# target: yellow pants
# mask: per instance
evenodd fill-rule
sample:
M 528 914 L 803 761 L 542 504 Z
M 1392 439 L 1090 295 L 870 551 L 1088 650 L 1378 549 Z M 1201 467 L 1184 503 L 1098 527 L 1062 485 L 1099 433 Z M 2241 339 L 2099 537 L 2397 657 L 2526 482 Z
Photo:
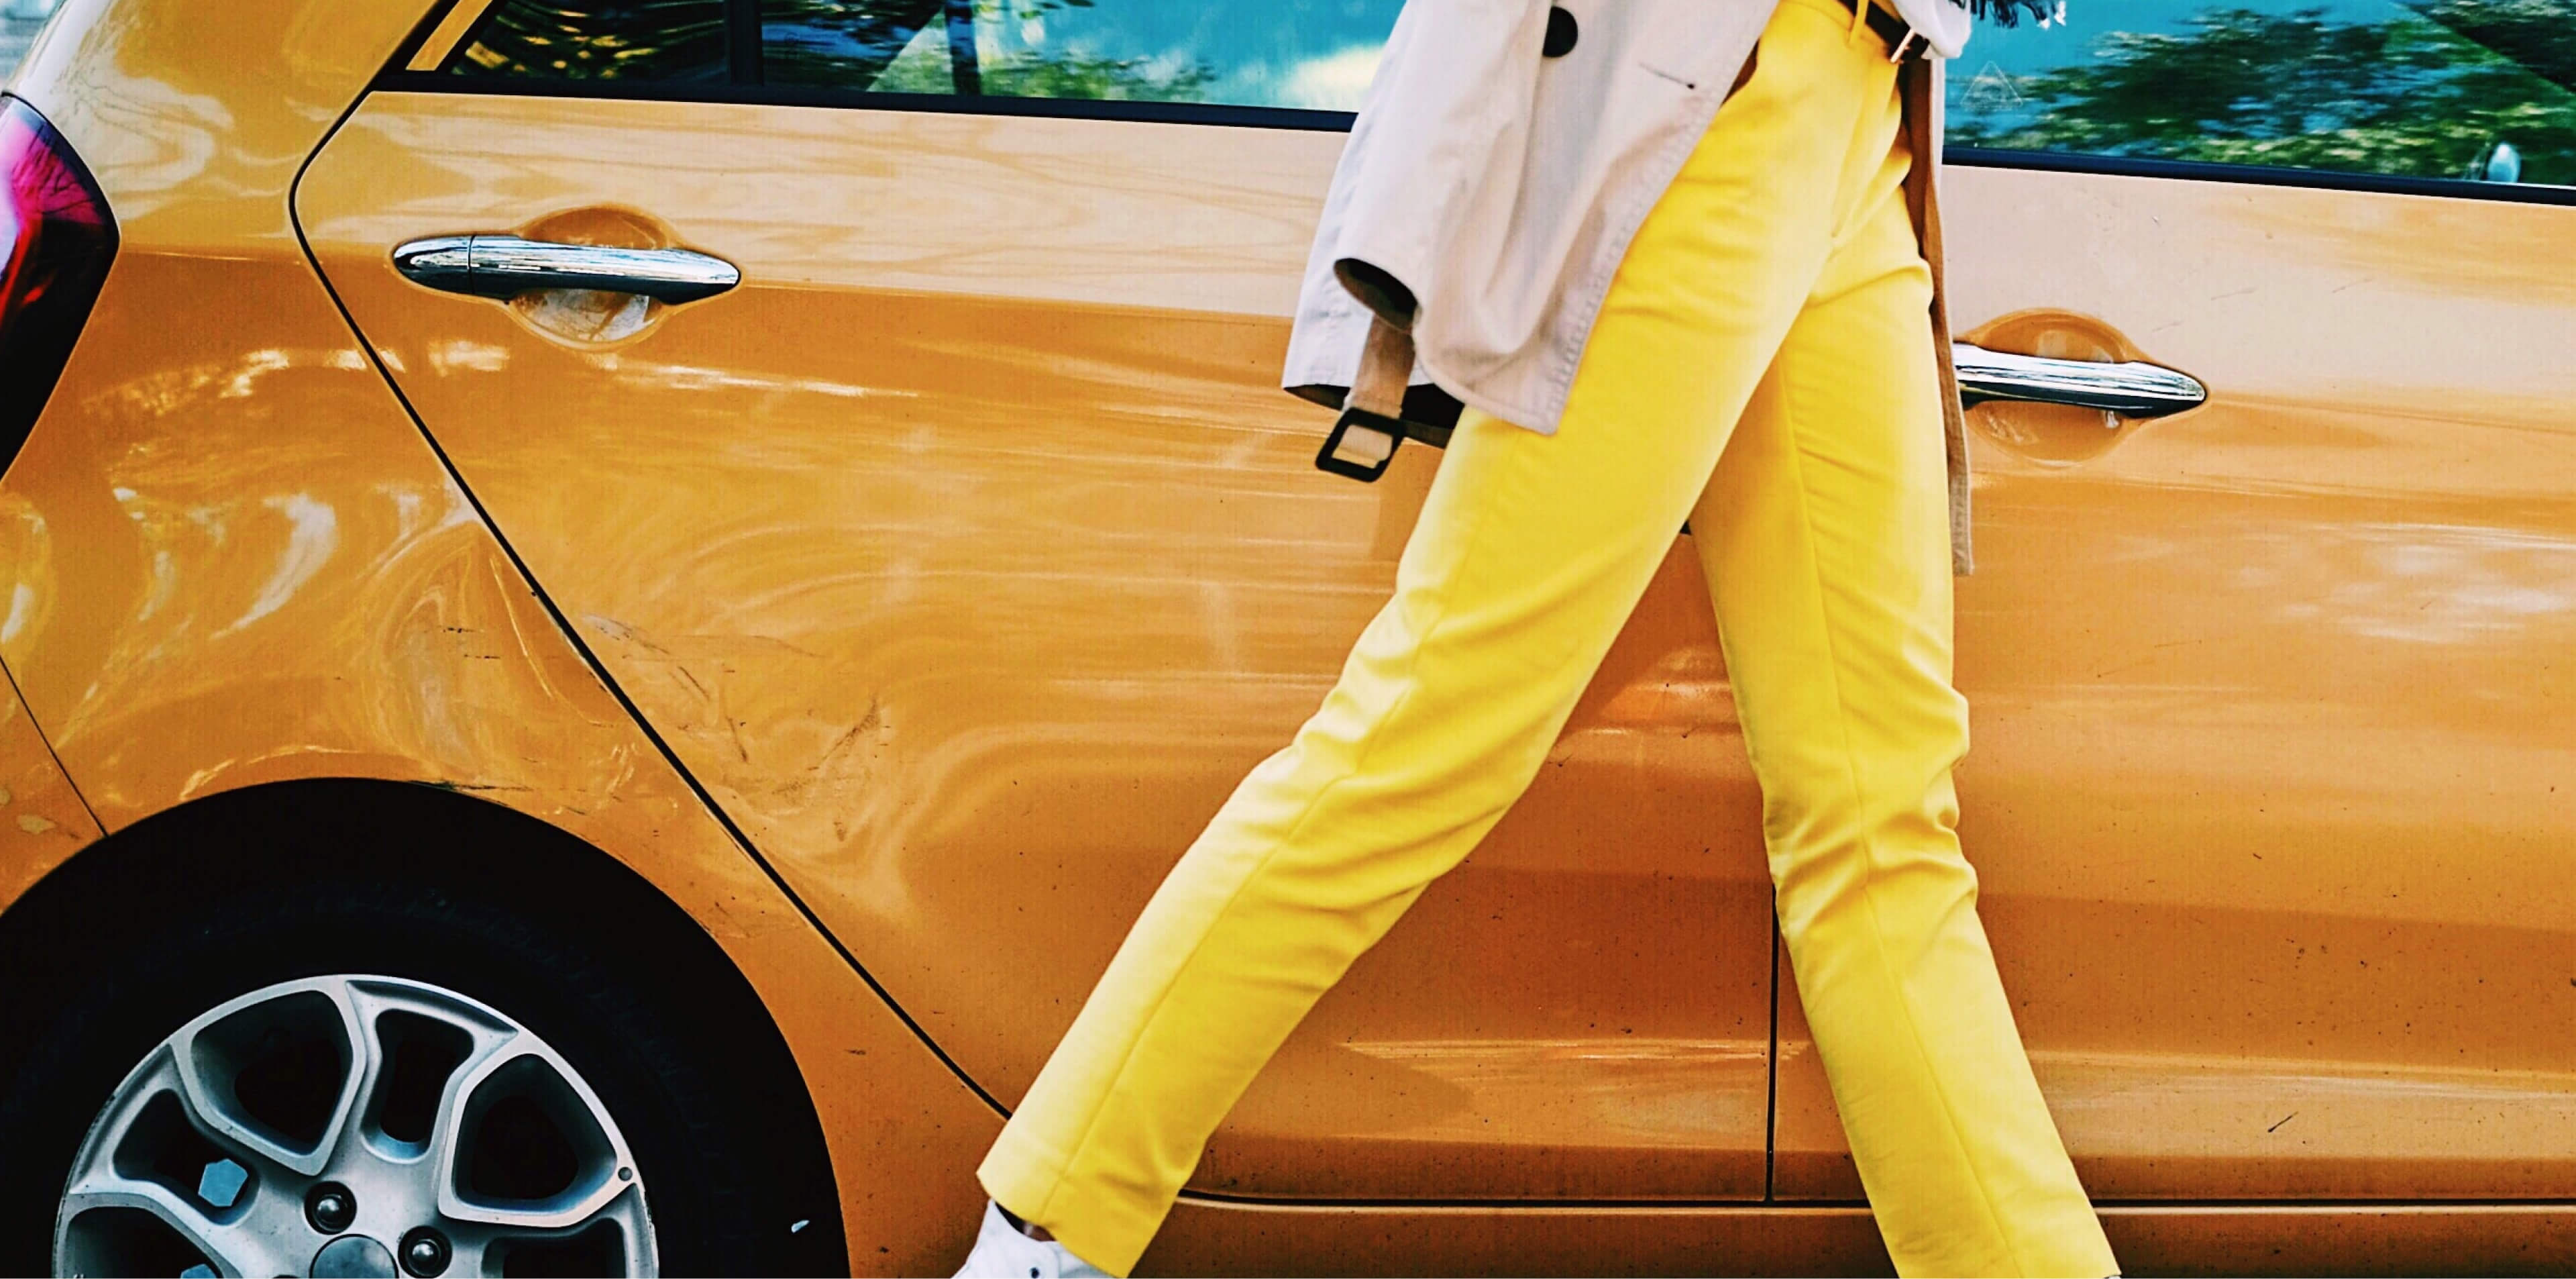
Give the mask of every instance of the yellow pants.
M 1901 190 L 1910 158 L 1886 47 L 1832 0 L 1784 0 L 1761 38 L 1755 70 L 1724 107 L 1627 252 L 1589 341 L 1559 432 L 1545 437 L 1470 410 L 1460 422 L 1400 563 L 1394 595 L 1363 633 L 1327 700 L 1287 746 L 1250 773 L 1166 879 L 979 1171 L 993 1198 L 1104 1270 L 1126 1274 L 1156 1231 L 1220 1120 L 1316 1000 L 1493 826 L 1526 787 L 1688 516 L 1702 555 L 1744 735 L 1765 799 L 1765 830 L 1781 932 L 1878 1223 L 1900 1273 L 2107 1275 L 2117 1267 L 2032 1076 L 1975 907 L 1976 879 L 1957 843 L 1951 769 L 1967 745 L 1965 701 L 1951 687 L 1952 604 L 1941 411 L 1928 313 L 1931 285 Z

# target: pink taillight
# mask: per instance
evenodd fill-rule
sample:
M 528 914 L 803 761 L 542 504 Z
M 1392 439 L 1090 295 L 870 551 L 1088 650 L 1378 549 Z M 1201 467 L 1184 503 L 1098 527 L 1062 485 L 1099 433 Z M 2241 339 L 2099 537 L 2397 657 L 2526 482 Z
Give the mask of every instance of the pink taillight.
M 116 248 L 116 227 L 96 184 L 64 141 L 35 110 L 15 98 L 0 96 L 0 468 L 14 459 L 58 379 L 97 296 Z

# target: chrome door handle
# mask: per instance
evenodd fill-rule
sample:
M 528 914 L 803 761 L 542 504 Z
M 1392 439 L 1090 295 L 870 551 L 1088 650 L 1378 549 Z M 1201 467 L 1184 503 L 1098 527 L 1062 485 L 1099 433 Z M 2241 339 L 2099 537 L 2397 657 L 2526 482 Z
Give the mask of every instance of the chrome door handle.
M 415 282 L 438 290 L 503 299 L 536 289 L 578 289 L 637 294 L 675 305 L 727 292 L 740 282 L 740 271 L 722 259 L 684 249 L 642 249 L 557 243 L 495 233 L 425 238 L 404 243 L 392 251 L 395 268 Z
M 1963 399 L 1971 403 L 1999 400 L 2062 404 L 2102 410 L 2133 417 L 2155 417 L 2198 407 L 2209 398 L 2205 386 L 2195 378 L 2175 370 L 2144 362 L 2113 363 L 2046 358 L 1990 351 L 1970 343 L 1953 342 L 1953 357 Z

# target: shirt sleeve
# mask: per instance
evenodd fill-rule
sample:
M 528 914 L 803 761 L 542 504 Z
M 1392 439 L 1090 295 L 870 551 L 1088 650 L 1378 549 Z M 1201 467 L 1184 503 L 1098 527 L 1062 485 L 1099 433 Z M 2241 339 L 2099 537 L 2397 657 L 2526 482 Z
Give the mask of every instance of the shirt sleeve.
M 1332 254 L 1336 276 L 1353 296 L 1398 327 L 1411 327 L 1421 306 L 1435 304 L 1440 292 L 1436 273 L 1443 233 L 1457 224 L 1474 193 L 1488 182 L 1518 182 L 1542 55 L 1549 5 L 1542 0 L 1410 0 L 1401 12 L 1345 153 L 1349 201 Z

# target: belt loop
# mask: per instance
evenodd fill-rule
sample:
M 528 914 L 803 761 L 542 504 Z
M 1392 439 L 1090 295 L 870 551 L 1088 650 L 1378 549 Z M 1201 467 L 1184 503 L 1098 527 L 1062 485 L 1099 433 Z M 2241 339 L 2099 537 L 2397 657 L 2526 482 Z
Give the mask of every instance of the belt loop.
M 1847 37 L 1847 46 L 1858 44 L 1862 33 L 1866 27 L 1869 7 L 1875 0 L 1851 0 L 1854 19 Z

